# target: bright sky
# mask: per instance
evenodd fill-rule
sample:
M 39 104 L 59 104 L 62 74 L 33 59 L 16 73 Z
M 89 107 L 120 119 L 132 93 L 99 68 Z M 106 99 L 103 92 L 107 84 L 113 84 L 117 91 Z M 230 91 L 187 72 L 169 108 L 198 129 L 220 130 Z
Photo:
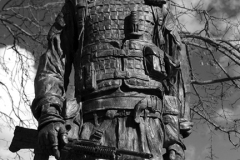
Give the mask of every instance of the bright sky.
M 24 49 L 18 48 L 21 54 L 27 57 L 24 61 L 24 67 L 28 69 L 24 72 L 19 68 L 20 66 L 17 60 L 15 52 L 8 47 L 6 48 L 0 48 L 0 63 L 5 61 L 5 65 L 0 65 L 0 81 L 5 83 L 9 90 L 13 98 L 13 104 L 14 108 L 20 107 L 23 112 L 19 113 L 20 117 L 26 120 L 32 118 L 28 105 L 23 105 L 23 99 L 19 99 L 20 95 L 21 94 L 25 93 L 31 102 L 34 97 L 34 87 L 33 81 L 35 74 L 34 64 L 34 60 L 30 53 Z M 209 152 L 210 140 L 210 131 L 208 127 L 204 125 L 194 125 L 194 131 L 190 137 L 185 140 L 187 148 L 186 155 L 186 160 L 204 160 Z M 237 160 L 240 158 L 240 154 L 239 150 L 232 150 L 233 147 L 228 140 L 227 136 L 216 131 L 212 141 L 214 152 L 218 158 L 218 160 Z M 213 7 L 215 14 L 223 13 L 235 15 L 232 19 L 234 21 L 238 20 L 239 14 L 240 4 L 238 0 L 202 0 L 206 8 Z M 0 157 L 4 159 L 11 159 L 16 155 L 7 150 L 10 142 L 13 136 L 13 131 L 2 121 L 0 124 L 1 128 L 0 133 Z M 0 105 L 1 103 L 0 111 L 5 113 L 11 116 L 15 120 L 15 124 L 19 123 L 17 119 L 15 114 L 10 111 L 12 106 L 11 101 L 4 87 L 0 85 Z M 201 28 L 203 25 L 197 22 L 194 16 L 186 16 L 181 18 L 181 22 L 185 23 L 189 31 L 195 31 Z M 240 113 L 240 109 L 232 110 L 229 109 L 229 117 L 235 116 Z M 200 0 L 181 0 L 187 5 L 194 5 Z M 240 71 L 240 68 L 237 66 L 228 70 L 234 75 L 240 75 L 236 72 Z M 26 151 L 22 151 L 21 155 L 27 160 L 31 158 L 30 153 Z M 25 76 L 24 86 L 24 90 L 20 90 L 20 86 L 21 82 L 20 79 L 21 75 Z M 221 64 L 227 64 L 229 60 L 225 57 L 220 57 Z M 27 125 L 32 128 L 36 128 L 32 120 L 30 124 Z M 221 118 L 217 121 L 221 122 Z M 218 25 L 221 26 L 221 23 Z
M 19 120 L 17 119 L 16 115 L 21 117 L 21 119 L 25 120 L 32 119 L 32 115 L 31 116 L 29 106 L 23 104 L 23 99 L 20 99 L 20 95 L 26 94 L 27 98 L 28 97 L 31 102 L 34 96 L 33 79 L 35 75 L 34 60 L 30 53 L 23 49 L 18 47 L 19 53 L 24 55 L 24 59 L 22 60 L 23 66 L 26 70 L 20 69 L 21 66 L 17 56 L 16 52 L 12 50 L 8 45 L 6 48 L 0 48 L 0 81 L 5 84 L 8 89 L 12 97 L 10 97 L 6 88 L 0 85 L 0 105 L 1 103 L 0 111 L 10 116 L 13 120 L 15 124 L 19 124 Z M 5 159 L 16 156 L 13 154 L 7 150 L 9 143 L 13 136 L 13 130 L 9 128 L 8 124 L 10 123 L 9 119 L 5 119 L 5 122 L 3 121 L 0 122 L 1 129 L 0 136 L 3 140 L 0 140 L 0 156 Z M 23 74 L 25 81 L 21 81 L 21 77 Z M 20 108 L 21 112 L 17 113 L 17 108 Z M 16 114 L 12 112 L 13 108 L 16 110 Z M 28 124 L 29 126 L 34 128 L 33 124 Z M 21 89 L 21 83 L 24 85 L 23 89 Z M 29 122 L 33 123 L 33 119 Z M 9 142 L 7 144 L 5 140 Z

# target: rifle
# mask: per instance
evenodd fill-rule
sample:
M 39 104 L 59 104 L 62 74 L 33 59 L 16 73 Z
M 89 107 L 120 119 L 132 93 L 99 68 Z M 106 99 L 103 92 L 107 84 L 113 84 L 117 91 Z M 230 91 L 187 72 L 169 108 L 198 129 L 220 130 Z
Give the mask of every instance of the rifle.
M 61 150 L 61 160 L 65 160 L 84 159 L 88 159 L 88 157 L 92 157 L 98 159 L 113 159 L 111 160 L 117 159 L 122 155 L 126 155 L 139 157 L 147 159 L 149 159 L 153 157 L 153 155 L 148 153 L 131 151 L 122 149 L 118 149 L 114 147 L 110 147 L 101 145 L 97 142 L 81 139 L 70 139 L 69 137 L 69 143 L 64 146 Z M 38 133 L 37 130 L 25 128 L 17 126 L 16 126 L 13 139 L 9 148 L 10 152 L 16 152 L 20 150 L 21 149 L 34 149 L 34 151 L 35 155 L 34 160 L 48 160 L 49 156 L 46 152 L 42 151 L 37 143 L 37 137 Z

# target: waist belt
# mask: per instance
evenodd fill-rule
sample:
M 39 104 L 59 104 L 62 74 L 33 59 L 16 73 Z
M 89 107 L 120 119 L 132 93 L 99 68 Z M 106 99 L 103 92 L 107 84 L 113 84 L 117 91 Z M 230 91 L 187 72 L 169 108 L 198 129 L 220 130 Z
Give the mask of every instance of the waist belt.
M 138 102 L 145 98 L 145 96 L 132 97 L 126 96 L 128 97 L 113 97 L 102 99 L 93 99 L 82 102 L 82 108 L 83 114 L 85 114 L 96 111 L 108 110 L 112 109 L 112 110 L 116 109 L 117 110 L 125 109 L 126 110 L 130 109 L 134 109 L 134 108 Z

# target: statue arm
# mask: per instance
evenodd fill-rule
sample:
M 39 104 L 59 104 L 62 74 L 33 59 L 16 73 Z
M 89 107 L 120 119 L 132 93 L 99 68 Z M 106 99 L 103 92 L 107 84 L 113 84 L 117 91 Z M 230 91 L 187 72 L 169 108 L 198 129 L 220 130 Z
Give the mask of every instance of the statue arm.
M 190 106 L 189 108 L 190 99 L 189 95 L 190 91 L 190 83 L 189 70 L 186 55 L 181 49 L 182 46 L 180 37 L 178 33 L 177 23 L 172 13 L 170 12 L 166 12 L 164 22 L 163 31 L 163 35 L 165 42 L 164 48 L 166 53 L 165 61 L 166 69 L 168 76 L 166 83 L 167 89 L 165 94 L 176 97 L 179 105 L 178 106 L 179 114 L 175 115 L 166 115 L 166 118 L 171 119 L 170 121 L 166 123 L 165 130 L 171 137 L 175 134 L 175 139 L 170 138 L 169 141 L 164 140 L 166 145 L 165 147 L 167 150 L 165 156 L 164 154 L 164 159 L 168 160 L 169 159 L 173 160 L 178 159 L 184 159 L 185 156 L 184 151 L 186 148 L 181 139 L 190 135 L 192 128 L 192 123 L 190 119 Z M 175 133 L 167 131 L 175 130 Z
M 190 99 L 190 84 L 189 67 L 186 54 L 183 50 L 181 50 L 182 45 L 181 43 L 181 39 L 178 33 L 177 24 L 177 23 L 174 17 L 171 12 L 168 12 L 165 18 L 165 20 L 163 32 L 166 44 L 165 49 L 167 53 L 171 58 L 171 59 L 166 60 L 169 62 L 167 66 L 167 68 L 168 74 L 172 76 L 169 80 L 169 94 L 177 97 L 180 102 L 180 108 L 179 106 L 180 114 L 179 118 L 180 124 L 180 131 L 182 135 L 184 138 L 188 136 L 191 133 L 192 123 L 190 119 L 190 105 L 189 107 Z M 188 132 L 184 134 L 184 130 Z
M 66 1 L 61 11 L 57 17 L 54 23 L 49 32 L 48 37 L 48 49 L 40 58 L 37 74 L 35 78 L 35 98 L 31 107 L 32 112 L 34 116 L 39 122 L 39 127 L 43 126 L 50 122 L 61 122 L 63 121 L 60 115 L 63 106 L 63 102 L 65 99 L 65 92 L 67 88 L 69 81 L 69 77 L 71 70 L 73 61 L 73 57 L 77 49 L 77 31 L 75 23 L 75 18 L 74 5 L 70 1 Z

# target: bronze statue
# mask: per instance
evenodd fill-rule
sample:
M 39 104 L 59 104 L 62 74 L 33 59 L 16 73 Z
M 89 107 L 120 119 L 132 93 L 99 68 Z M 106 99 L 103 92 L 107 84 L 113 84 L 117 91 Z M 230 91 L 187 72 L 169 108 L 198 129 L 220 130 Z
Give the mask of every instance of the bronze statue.
M 48 41 L 48 50 L 41 57 L 35 82 L 35 98 L 31 108 L 34 116 L 39 121 L 38 134 L 40 146 L 59 160 L 60 155 L 59 149 L 62 144 L 67 143 L 67 136 L 76 139 L 84 139 L 99 143 L 102 145 L 132 151 L 151 153 L 154 160 L 183 160 L 185 147 L 181 140 L 191 133 L 192 124 L 190 121 L 188 101 L 189 83 L 186 75 L 187 65 L 182 62 L 181 51 L 181 41 L 177 31 L 176 21 L 170 11 L 165 7 L 166 0 L 67 0 L 49 32 Z M 75 71 L 75 99 L 68 100 L 65 95 L 69 80 L 72 64 Z M 123 155 L 119 159 L 143 159 L 127 155 Z M 163 156 L 163 148 L 166 148 L 166 152 Z

